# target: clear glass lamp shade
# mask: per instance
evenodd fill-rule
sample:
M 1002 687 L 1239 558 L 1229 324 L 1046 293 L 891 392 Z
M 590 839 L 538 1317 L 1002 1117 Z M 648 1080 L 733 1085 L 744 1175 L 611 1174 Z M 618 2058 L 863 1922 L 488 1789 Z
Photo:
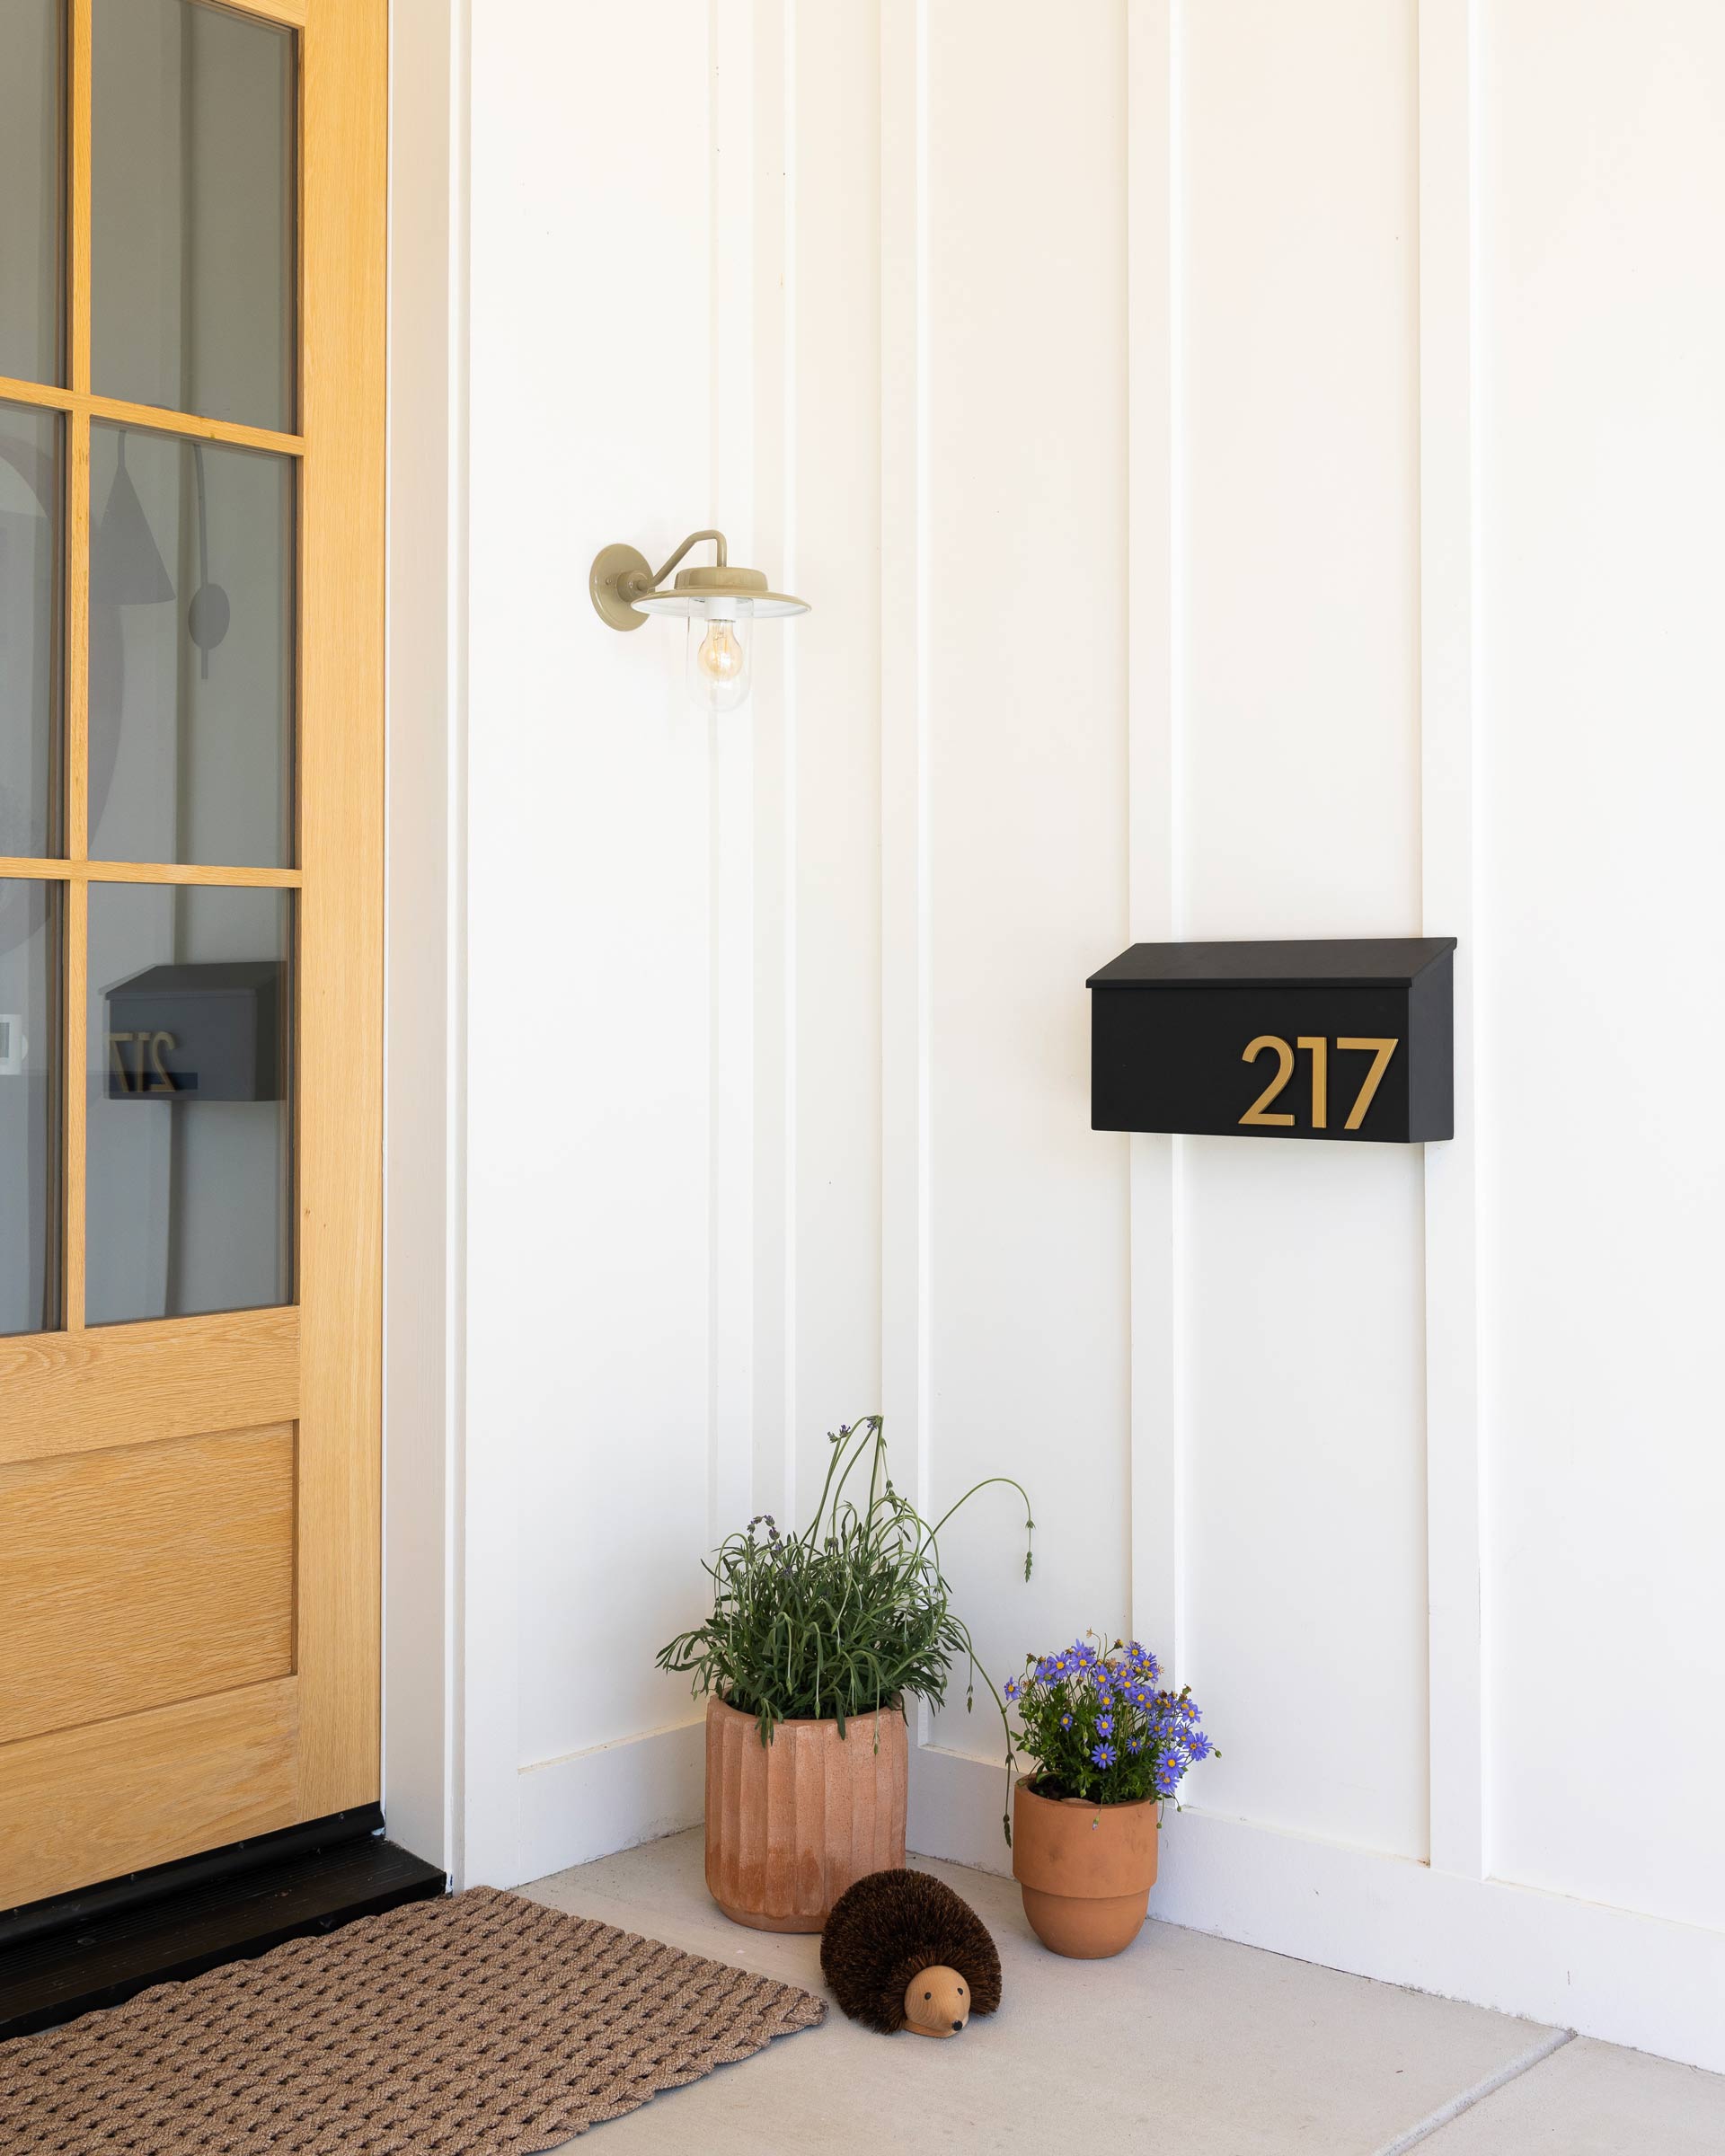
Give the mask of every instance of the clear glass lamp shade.
M 700 612 L 691 613 L 687 619 L 686 679 L 691 700 L 701 709 L 714 715 L 734 711 L 747 701 L 751 687 L 751 642 L 754 623 L 748 613 L 727 611 L 723 616 Z

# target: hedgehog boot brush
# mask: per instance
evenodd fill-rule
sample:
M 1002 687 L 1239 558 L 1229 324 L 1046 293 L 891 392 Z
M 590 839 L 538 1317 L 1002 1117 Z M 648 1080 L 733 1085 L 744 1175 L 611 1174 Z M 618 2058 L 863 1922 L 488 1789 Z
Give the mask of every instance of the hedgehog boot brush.
M 1001 1968 L 994 1940 L 973 1910 L 944 1883 L 926 1873 L 896 1869 L 871 1874 L 853 1885 L 834 1906 L 822 1934 L 822 1973 L 847 2016 L 888 2035 L 905 2028 L 922 2035 L 946 2038 L 963 2030 L 971 2014 L 992 2014 L 1001 2001 Z

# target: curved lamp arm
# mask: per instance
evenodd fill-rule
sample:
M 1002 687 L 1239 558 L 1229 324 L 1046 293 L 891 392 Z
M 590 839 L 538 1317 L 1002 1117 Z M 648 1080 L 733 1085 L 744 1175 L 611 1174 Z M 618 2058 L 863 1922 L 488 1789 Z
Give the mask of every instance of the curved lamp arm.
M 721 568 L 728 567 L 728 548 L 724 535 L 717 529 L 704 529 L 689 534 L 657 571 L 644 570 L 625 572 L 617 579 L 617 589 L 621 597 L 631 602 L 658 588 L 678 565 L 694 546 L 710 540 L 715 544 L 715 566 Z

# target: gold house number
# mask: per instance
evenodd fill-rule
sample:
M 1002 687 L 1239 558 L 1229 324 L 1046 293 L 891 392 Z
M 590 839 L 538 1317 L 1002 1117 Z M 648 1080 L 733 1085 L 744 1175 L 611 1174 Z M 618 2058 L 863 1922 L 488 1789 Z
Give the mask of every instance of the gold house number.
M 1251 1064 L 1267 1051 L 1275 1054 L 1279 1064 L 1273 1081 L 1238 1120 L 1244 1127 L 1292 1127 L 1296 1119 L 1291 1112 L 1269 1112 L 1269 1104 L 1277 1099 L 1293 1074 L 1296 1048 L 1310 1055 L 1312 1062 L 1312 1126 L 1315 1130 L 1328 1128 L 1328 1040 L 1323 1037 L 1298 1037 L 1294 1047 L 1279 1037 L 1261 1034 L 1243 1052 L 1243 1060 Z M 1338 1037 L 1333 1044 L 1339 1052 L 1358 1051 L 1373 1056 L 1343 1127 L 1350 1132 L 1359 1129 L 1399 1042 L 1399 1038 Z
M 111 1032 L 108 1037 L 110 1062 L 120 1091 L 128 1094 L 172 1094 L 178 1091 L 172 1076 L 163 1062 L 163 1051 L 172 1052 L 177 1045 L 174 1036 L 165 1030 L 145 1030 L 135 1032 Z M 135 1067 L 128 1067 L 124 1052 L 127 1047 L 135 1047 Z

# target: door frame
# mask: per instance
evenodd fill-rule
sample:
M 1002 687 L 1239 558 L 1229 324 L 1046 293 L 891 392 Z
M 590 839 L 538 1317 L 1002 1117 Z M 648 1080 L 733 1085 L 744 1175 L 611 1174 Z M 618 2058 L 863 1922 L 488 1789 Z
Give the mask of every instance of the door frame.
M 384 1798 L 392 1837 L 450 1874 L 453 1885 L 514 1885 L 512 1794 L 496 1763 L 517 1759 L 515 1639 L 487 1636 L 464 1592 L 477 1515 L 501 1523 L 513 1503 L 513 1481 L 494 1446 L 470 1487 L 465 1452 L 465 1094 L 466 569 L 468 268 L 466 224 L 468 0 L 393 0 L 391 22 L 386 674 L 386 825 L 384 1202 Z

